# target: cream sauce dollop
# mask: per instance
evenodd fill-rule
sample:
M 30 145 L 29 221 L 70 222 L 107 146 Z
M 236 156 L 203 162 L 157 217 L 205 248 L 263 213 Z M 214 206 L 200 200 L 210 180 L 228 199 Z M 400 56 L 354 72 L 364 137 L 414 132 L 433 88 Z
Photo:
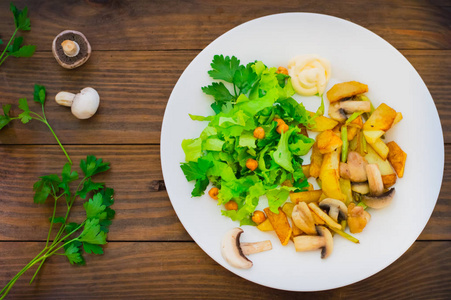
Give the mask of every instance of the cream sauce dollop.
M 293 58 L 288 65 L 288 72 L 290 76 L 294 90 L 299 94 L 305 96 L 312 96 L 316 94 L 322 95 L 330 78 L 331 72 L 330 62 L 326 59 L 322 58 L 315 54 L 309 54 L 305 55 L 300 55 Z

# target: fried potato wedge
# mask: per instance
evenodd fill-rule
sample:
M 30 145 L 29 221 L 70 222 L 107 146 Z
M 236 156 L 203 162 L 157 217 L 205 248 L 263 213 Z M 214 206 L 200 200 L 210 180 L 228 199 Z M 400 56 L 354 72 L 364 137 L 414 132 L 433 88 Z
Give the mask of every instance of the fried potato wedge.
M 320 174 L 320 171 L 323 160 L 323 156 L 321 153 L 320 154 L 316 141 L 312 147 L 312 150 L 310 166 L 309 173 L 310 177 L 318 178 Z
M 383 142 L 381 138 L 377 138 L 375 142 L 370 144 L 372 147 L 383 160 L 386 160 L 389 153 L 389 149 L 387 145 Z
M 351 81 L 349 82 L 345 82 L 336 84 L 327 92 L 327 96 L 331 104 L 332 103 L 338 101 L 345 98 L 364 93 L 368 91 L 368 86 L 365 84 L 360 83 L 355 81 Z
M 302 169 L 304 174 L 306 178 L 309 178 L 310 176 L 310 165 L 302 165 Z
M 378 138 L 385 134 L 385 131 L 381 130 L 374 130 L 368 131 L 364 130 L 363 133 L 364 136 L 367 142 L 371 144 L 374 144 Z
M 314 213 L 319 217 L 329 226 L 336 229 L 341 230 L 342 228 L 342 226 L 336 222 L 327 214 L 323 211 L 321 209 L 316 203 L 311 203 L 308 205 L 313 212 Z
M 268 220 L 270 219 L 267 219 L 261 223 L 257 226 L 258 229 L 262 231 L 273 231 L 274 229 L 270 221 Z
M 334 128 L 338 123 L 338 121 L 332 119 L 324 116 L 319 116 L 315 118 L 316 125 L 308 129 L 314 132 L 321 132 L 326 130 L 330 130 Z
M 315 202 L 319 201 L 319 199 L 322 193 L 322 190 L 313 190 L 311 191 L 307 191 L 292 193 L 290 193 L 290 198 L 292 203 L 296 204 L 300 202 L 310 203 L 311 202 Z
M 407 155 L 397 144 L 396 142 L 392 141 L 387 144 L 389 151 L 388 156 L 388 160 L 391 164 L 395 170 L 399 178 L 403 177 Z
M 341 190 L 339 180 L 340 176 L 339 171 L 340 153 L 337 148 L 335 151 L 325 154 L 323 158 L 323 163 L 321 167 L 320 175 L 319 177 L 322 183 L 322 190 L 327 197 L 336 199 L 344 201 L 344 196 Z
M 320 153 L 323 154 L 329 153 L 342 146 L 343 142 L 340 137 L 335 134 L 332 130 L 327 130 L 320 133 L 317 137 L 317 145 Z
M 365 159 L 371 164 L 377 164 L 381 173 L 381 176 L 394 174 L 395 172 L 392 167 L 388 160 L 383 160 L 370 145 L 367 145 L 367 149 L 368 153 L 365 155 Z
M 288 221 L 288 219 L 285 213 L 279 208 L 279 213 L 277 214 L 272 212 L 269 208 L 265 208 L 264 210 L 280 241 L 282 245 L 287 245 L 289 241 L 292 234 L 292 229 Z
M 384 103 L 381 103 L 371 115 L 369 119 L 364 123 L 363 128 L 364 131 L 369 131 L 380 130 L 385 131 L 389 130 L 392 126 L 395 119 L 397 115 L 396 111 Z
M 397 177 L 395 173 L 391 174 L 385 175 L 382 175 L 382 181 L 384 185 L 384 188 L 387 189 L 394 185 L 396 183 L 397 179 Z

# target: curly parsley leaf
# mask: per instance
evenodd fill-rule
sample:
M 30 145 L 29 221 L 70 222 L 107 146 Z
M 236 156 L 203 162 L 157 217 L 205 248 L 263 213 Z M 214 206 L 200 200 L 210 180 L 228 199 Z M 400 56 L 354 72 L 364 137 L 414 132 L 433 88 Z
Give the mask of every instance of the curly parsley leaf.
M 12 117 L 11 119 L 9 112 L 10 114 L 11 105 L 9 104 L 5 105 L 2 106 L 2 107 L 4 115 L 0 115 L 0 130 L 12 121 Z
M 56 196 L 57 191 L 59 190 L 59 186 L 61 183 L 61 181 L 57 174 L 50 174 L 52 175 L 48 175 L 40 177 L 40 180 L 36 182 L 33 186 L 33 190 L 35 191 L 34 199 L 34 203 L 41 204 L 45 202 L 49 196 L 50 195 Z
M 84 228 L 81 234 L 80 233 L 79 241 L 84 242 L 86 242 L 97 245 L 103 245 L 107 243 L 106 240 L 106 236 L 105 232 L 101 231 L 101 227 L 99 223 L 99 219 L 95 218 L 91 219 L 88 219 L 85 223 Z
M 93 155 L 89 155 L 86 160 L 81 160 L 80 164 L 80 168 L 81 168 L 86 177 L 90 177 L 99 173 L 104 172 L 110 169 L 109 163 L 106 163 L 102 162 L 102 159 L 98 159 L 94 156 Z
M 83 248 L 86 253 L 91 254 L 95 254 L 99 255 L 104 254 L 103 248 L 101 246 L 92 244 L 85 242 L 83 244 Z
M 18 9 L 13 3 L 10 3 L 10 9 L 13 14 L 16 28 L 17 29 L 25 31 L 29 31 L 31 28 L 30 20 L 27 15 L 28 13 L 28 8 L 26 7 L 25 6 L 23 10 Z
M 36 84 L 34 86 L 34 94 L 33 92 L 34 97 L 34 101 L 38 103 L 43 104 L 45 103 L 46 94 L 46 90 L 44 86 Z
M 240 65 L 240 61 L 234 56 L 230 57 L 228 56 L 224 57 L 223 55 L 215 55 L 213 60 L 211 64 L 212 70 L 208 71 L 208 74 L 214 79 L 218 79 L 223 80 L 227 82 L 232 83 L 234 78 L 235 73 L 238 69 Z
M 77 195 L 81 197 L 79 198 L 86 199 L 88 193 L 92 191 L 96 191 L 103 188 L 104 187 L 104 183 L 95 183 L 91 181 L 91 178 L 90 178 L 84 182 L 82 190 L 78 191 L 77 194 Z
M 77 241 L 74 241 L 64 246 L 65 251 L 64 254 L 68 259 L 71 264 L 81 265 L 85 265 L 85 261 L 82 255 L 81 251 L 81 247 L 82 243 Z
M 23 123 L 25 124 L 29 122 L 32 118 L 30 114 L 30 111 L 27 100 L 26 98 L 22 98 L 20 99 L 19 100 L 19 109 L 23 110 L 23 112 L 18 116 L 22 122 Z

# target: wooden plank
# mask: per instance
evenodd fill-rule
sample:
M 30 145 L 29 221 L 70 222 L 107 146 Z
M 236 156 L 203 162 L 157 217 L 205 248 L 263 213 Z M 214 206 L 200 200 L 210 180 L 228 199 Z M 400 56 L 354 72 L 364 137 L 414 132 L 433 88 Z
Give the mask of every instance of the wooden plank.
M 2 91 L 1 104 L 10 103 L 16 105 L 19 98 L 26 97 L 31 100 L 34 83 L 44 84 L 48 92 L 46 110 L 48 119 L 61 140 L 65 144 L 158 144 L 160 139 L 161 124 L 166 104 L 172 90 L 180 75 L 192 59 L 197 55 L 198 51 L 161 51 L 155 52 L 133 51 L 95 52 L 87 64 L 78 69 L 69 71 L 62 69 L 56 62 L 50 53 L 37 53 L 33 58 L 12 60 L 2 66 L 0 80 Z M 410 51 L 402 51 L 417 69 L 429 88 L 439 110 L 442 121 L 446 142 L 451 142 L 451 85 L 451 75 L 448 71 L 451 66 L 451 51 Z M 68 108 L 57 105 L 54 100 L 55 94 L 62 90 L 75 92 L 89 85 L 97 89 L 101 98 L 101 105 L 96 115 L 88 120 L 79 120 L 72 116 Z M 44 124 L 33 121 L 25 125 L 17 121 L 0 132 L 0 144 L 57 144 Z M 33 103 L 29 106 L 39 111 L 39 107 Z M 45 77 L 41 71 L 46 70 Z M 18 109 L 13 113 L 18 114 Z
M 130 50 L 202 49 L 223 33 L 247 21 L 270 14 L 289 12 L 311 12 L 331 15 L 352 21 L 376 33 L 399 49 L 451 49 L 450 27 L 450 12 L 425 0 L 409 1 L 396 1 L 384 0 L 365 2 L 351 0 L 337 2 L 332 4 L 327 0 L 290 1 L 278 2 L 267 0 L 212 2 L 207 0 L 185 1 L 147 1 L 143 0 L 126 2 L 118 1 L 73 1 L 69 4 L 58 0 L 34 1 L 14 1 L 21 8 L 28 4 L 31 18 L 32 31 L 26 35 L 26 42 L 38 46 L 39 51 L 49 51 L 53 38 L 62 30 L 73 29 L 82 31 L 90 41 L 94 50 Z M 0 11 L 0 31 L 5 39 L 14 29 L 7 2 L 3 2 Z
M 85 158 L 87 154 L 92 154 L 111 163 L 111 170 L 98 176 L 94 181 L 104 182 L 109 186 L 114 188 L 116 201 L 113 207 L 117 212 L 115 220 L 111 228 L 110 240 L 190 240 L 190 238 L 177 218 L 166 193 L 162 177 L 158 146 L 68 146 L 67 150 L 74 161 L 74 169 L 82 174 L 78 166 L 80 159 Z M 46 240 L 49 224 L 48 220 L 53 210 L 53 203 L 48 202 L 41 205 L 34 204 L 32 186 L 39 176 L 54 173 L 60 173 L 63 165 L 67 162 L 61 150 L 55 146 L 5 146 L 0 148 L 0 240 Z M 84 215 L 81 198 L 74 207 L 72 217 L 76 220 L 80 220 Z M 62 200 L 59 207 L 60 216 L 65 213 L 65 204 Z
M 314 293 L 299 293 L 283 291 L 260 286 L 235 275 L 217 264 L 192 242 L 179 243 L 119 242 L 109 244 L 103 256 L 87 256 L 87 267 L 71 266 L 63 256 L 53 257 L 47 261 L 38 278 L 32 285 L 27 284 L 33 273 L 31 271 L 18 280 L 10 295 L 11 299 L 31 298 L 36 299 L 120 299 L 128 298 L 157 299 L 301 299 L 395 299 L 405 298 L 426 299 L 446 299 L 451 293 L 450 279 L 451 275 L 451 241 L 440 242 L 416 242 L 401 258 L 385 269 L 369 278 L 349 286 L 332 290 Z M 17 272 L 43 247 L 43 243 L 19 242 L 4 243 L 0 244 L 0 285 L 4 285 Z
M 89 153 L 110 161 L 113 169 L 97 178 L 98 182 L 105 182 L 116 190 L 114 209 L 118 212 L 111 228 L 109 239 L 115 241 L 191 241 L 175 214 L 163 185 L 158 146 L 133 145 L 129 146 L 68 146 L 67 150 L 76 164 Z M 34 205 L 32 187 L 38 177 L 55 172 L 60 172 L 62 165 L 67 161 L 58 146 L 1 146 L 0 151 L 1 162 L 0 167 L 0 240 L 16 241 L 21 240 L 46 241 L 49 224 L 48 219 L 54 206 L 50 202 L 43 205 Z M 446 146 L 447 161 L 442 189 L 436 208 L 419 240 L 451 240 L 451 146 Z M 74 208 L 72 216 L 76 219 L 82 218 L 84 212 L 80 202 Z

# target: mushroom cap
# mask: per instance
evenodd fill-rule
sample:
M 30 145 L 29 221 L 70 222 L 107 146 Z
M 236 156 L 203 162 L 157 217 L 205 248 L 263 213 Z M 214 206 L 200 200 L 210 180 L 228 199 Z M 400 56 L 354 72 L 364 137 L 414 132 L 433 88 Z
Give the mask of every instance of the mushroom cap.
M 72 104 L 71 109 L 73 115 L 80 119 L 87 119 L 93 116 L 96 112 L 99 106 L 100 99 L 99 95 L 95 89 L 88 87 L 81 90 L 75 97 Z
M 395 194 L 395 188 L 391 188 L 391 189 L 384 193 L 378 196 L 374 196 L 366 195 L 362 196 L 362 202 L 366 205 L 371 208 L 378 209 L 384 208 L 391 204 L 392 201 Z
M 341 102 L 334 102 L 336 103 L 331 103 L 329 107 L 328 113 L 330 117 L 331 118 L 335 120 L 340 122 L 344 122 L 347 120 L 347 116 L 343 109 L 341 108 L 340 103 Z
M 237 227 L 228 231 L 224 236 L 221 243 L 221 253 L 223 257 L 228 263 L 234 267 L 238 268 L 247 269 L 252 268 L 253 264 L 243 253 L 240 244 L 240 235 L 244 232 L 242 228 Z
M 72 69 L 82 65 L 88 60 L 91 54 L 91 48 L 90 44 L 85 36 L 81 32 L 72 30 L 65 30 L 56 36 L 53 41 L 52 47 L 52 51 L 55 58 L 59 64 L 63 67 L 67 69 Z M 61 44 L 64 40 L 71 40 L 75 42 L 79 45 L 79 52 L 75 57 L 70 57 L 65 54 Z
M 333 238 L 331 233 L 326 227 L 322 226 L 316 226 L 316 228 L 318 235 L 324 237 L 325 239 L 325 246 L 322 247 L 321 256 L 322 259 L 329 257 L 333 250 Z
M 325 198 L 319 203 L 319 207 L 324 210 L 328 211 L 330 217 L 336 221 L 338 223 L 338 219 L 345 220 L 347 219 L 348 210 L 345 204 L 341 201 L 336 199 L 330 198 Z

